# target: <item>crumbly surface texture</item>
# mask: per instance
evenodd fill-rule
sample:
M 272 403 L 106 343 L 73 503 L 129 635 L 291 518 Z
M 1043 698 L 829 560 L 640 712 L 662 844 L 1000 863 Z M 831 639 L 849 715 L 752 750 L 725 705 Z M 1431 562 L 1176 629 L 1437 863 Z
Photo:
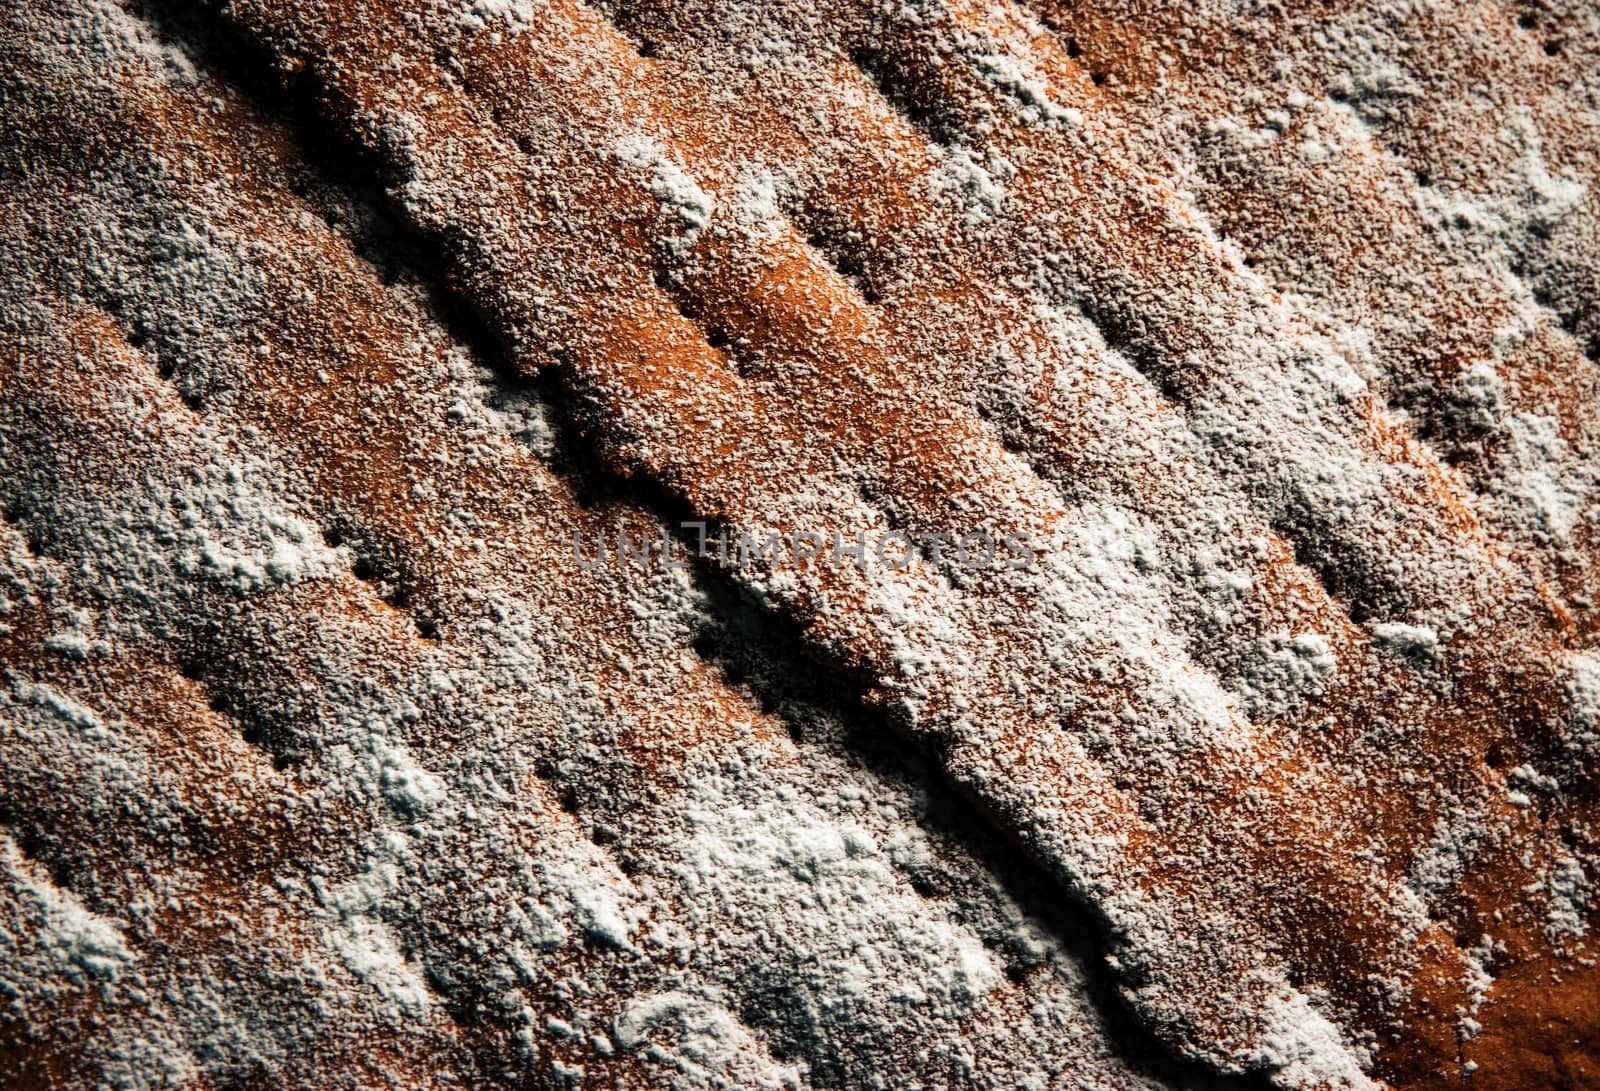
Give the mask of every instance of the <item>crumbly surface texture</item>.
M 1596 968 L 1600 683 L 1600 13 L 1586 0 L 1323 0 L 1301 4 L 1119 0 L 37 0 L 0 11 L 0 1088 L 1500 1089 L 1600 1087 L 1600 968 Z M 811 535 L 912 542 L 899 565 L 795 544 Z M 948 547 L 973 533 L 1037 547 L 984 565 Z M 694 553 L 697 537 L 797 547 Z

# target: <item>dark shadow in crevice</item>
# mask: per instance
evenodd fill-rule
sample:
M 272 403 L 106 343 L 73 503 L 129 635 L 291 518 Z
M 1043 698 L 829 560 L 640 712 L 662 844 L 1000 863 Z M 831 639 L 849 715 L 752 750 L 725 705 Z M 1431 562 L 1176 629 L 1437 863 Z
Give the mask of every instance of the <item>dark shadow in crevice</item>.
M 975 799 L 948 783 L 933 756 L 913 742 L 892 711 L 870 707 L 865 673 L 812 647 L 798 622 L 753 599 L 731 574 L 704 562 L 697 569 L 712 604 L 713 626 L 701 635 L 695 650 L 724 671 L 731 683 L 749 686 L 761 706 L 783 716 L 802 746 L 825 743 L 807 738 L 800 709 L 817 709 L 846 728 L 837 745 L 874 775 L 918 786 L 928 796 L 924 822 L 946 844 L 991 870 L 1030 916 L 1050 929 L 1086 972 L 1090 995 L 1122 1057 L 1152 1075 L 1199 1088 L 1266 1089 L 1265 1076 L 1221 1077 L 1173 1055 L 1130 1013 L 1106 964 L 1108 926 L 1091 907 L 1063 896 L 1063 886 L 1013 841 Z M 390 280 L 409 277 L 428 291 L 434 318 L 485 365 L 500 390 L 536 397 L 552 410 L 557 440 L 549 465 L 567 480 L 586 508 L 624 505 L 652 512 L 677 531 L 684 554 L 694 553 L 694 542 L 681 524 L 699 517 L 683 498 L 659 482 L 618 473 L 598 454 L 596 436 L 616 426 L 599 402 L 586 396 L 579 375 L 559 361 L 531 376 L 518 368 L 506 339 L 438 273 L 448 266 L 446 242 L 415 233 L 388 204 L 385 165 L 343 139 L 318 111 L 316 85 L 304 73 L 280 79 L 270 56 L 226 24 L 172 2 L 140 4 L 144 16 L 187 49 L 197 62 L 244 93 L 262 115 L 288 124 L 311 173 L 300 187 L 310 200 L 334 200 L 341 211 L 335 214 L 362 254 Z M 936 140 L 942 134 L 931 118 L 915 116 L 915 103 L 875 52 L 855 58 Z M 298 754 L 292 734 L 283 724 L 249 723 L 243 728 L 287 764 Z M 584 801 L 553 767 L 548 770 L 564 810 L 582 814 Z M 352 528 L 331 530 L 329 544 L 356 544 Z M 927 875 L 919 886 L 930 899 L 950 896 Z M 250 706 L 225 686 L 218 693 L 226 707 Z M 1014 977 L 1025 978 L 1030 970 L 1020 963 L 1009 968 Z M 768 1026 L 765 1030 L 783 1050 L 781 1030 Z M 474 1015 L 464 1006 L 452 1015 L 469 1022 Z M 762 1025 L 761 1012 L 749 1012 L 753 1024 Z
M 1272 1085 L 1264 1074 L 1225 1078 L 1175 1055 L 1146 1029 L 1124 1000 L 1107 963 L 1109 926 L 1094 908 L 1071 896 L 966 790 L 950 783 L 926 747 L 908 740 L 905 726 L 890 712 L 872 707 L 867 680 L 820 658 L 795 622 L 756 602 L 726 574 L 707 569 L 699 581 L 709 600 L 710 623 L 694 640 L 695 651 L 750 691 L 763 710 L 782 717 L 802 750 L 809 746 L 827 747 L 884 782 L 915 787 L 926 799 L 918 820 L 937 842 L 957 855 L 980 862 L 1031 920 L 1045 927 L 1083 971 L 1089 985 L 1089 997 L 1120 1057 L 1146 1074 L 1191 1088 L 1265 1090 Z M 957 898 L 962 893 L 944 870 L 936 866 L 905 876 L 913 890 L 930 901 Z M 802 1054 L 806 1043 L 781 1041 L 792 1028 L 752 1010 L 741 1013 L 783 1048 Z M 1048 971 L 1049 966 L 996 952 L 1014 984 Z M 842 734 L 817 729 L 818 724 L 842 724 Z
M 850 52 L 850 61 L 873 84 L 884 99 L 933 145 L 941 149 L 962 144 L 961 128 L 955 119 L 936 108 L 939 98 L 918 87 L 913 77 L 890 50 L 869 42 Z

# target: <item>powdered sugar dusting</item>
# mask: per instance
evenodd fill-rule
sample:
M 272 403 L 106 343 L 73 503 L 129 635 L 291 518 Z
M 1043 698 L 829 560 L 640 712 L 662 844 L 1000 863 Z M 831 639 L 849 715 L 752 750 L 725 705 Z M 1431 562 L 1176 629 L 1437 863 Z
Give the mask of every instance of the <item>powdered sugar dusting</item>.
M 1428 4 L 1402 27 L 1359 7 L 1315 20 L 1112 8 L 1035 18 L 1009 5 L 652 5 L 232 3 L 223 15 L 365 159 L 328 172 L 228 86 L 204 63 L 116 5 L 57 0 L 10 20 L 3 101 L 32 167 L 3 177 L 23 216 L 3 227 L 9 396 L 0 400 L 8 742 L 19 754 L 2 800 L 20 860 L 120 930 L 73 933 L 157 1001 L 118 999 L 79 1050 L 108 1079 L 144 1064 L 197 1079 L 325 1084 L 357 1067 L 370 1084 L 596 1082 L 740 1087 L 1157 1085 L 1095 1011 L 1112 986 L 1183 1063 L 1268 1071 L 1282 1087 L 1368 1086 L 1363 1070 L 1451 1041 L 1463 1073 L 1481 1027 L 1526 1003 L 1523 983 L 1586 958 L 1591 828 L 1578 792 L 1596 751 L 1592 571 L 1597 426 L 1582 351 L 1588 301 L 1553 287 L 1551 238 L 1587 223 L 1586 120 L 1552 126 L 1547 103 L 1499 101 L 1475 124 Z M 815 530 L 905 534 L 914 568 L 700 558 L 687 572 L 575 561 L 573 531 L 660 535 L 658 507 L 758 541 Z M 1102 983 L 1022 906 L 1075 900 L 1114 959 Z M 954 562 L 940 534 L 1035 535 L 1037 564 L 975 569 Z M 397 222 L 331 180 L 388 180 Z M 1429 111 L 1481 136 L 1483 151 L 1428 159 L 1455 138 Z M 24 947 L 40 915 L 11 914 L 3 935 Z M 173 10 L 163 26 L 209 28 L 214 15 Z M 1476 50 L 1488 13 L 1454 19 Z

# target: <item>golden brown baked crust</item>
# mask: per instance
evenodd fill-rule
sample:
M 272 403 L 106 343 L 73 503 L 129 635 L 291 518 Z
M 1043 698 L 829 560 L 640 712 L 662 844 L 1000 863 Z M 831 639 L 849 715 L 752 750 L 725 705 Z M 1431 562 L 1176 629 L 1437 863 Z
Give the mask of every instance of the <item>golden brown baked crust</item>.
M 1222 1072 L 1266 1072 L 1281 1086 L 1580 1086 L 1593 1077 L 1596 981 L 1587 942 L 1600 667 L 1593 596 L 1599 461 L 1592 320 L 1594 104 L 1521 73 L 1497 52 L 1498 6 L 1395 24 L 1375 5 L 1254 18 L 1109 5 L 877 4 L 253 3 L 195 17 L 61 1 L 7 17 L 8 205 L 37 211 L 6 226 L 6 360 L 0 452 L 13 531 L 7 600 L 6 934 L 17 944 L 6 1057 L 19 1087 L 42 1072 L 260 1085 L 598 1081 L 619 1086 L 1153 1085 L 1152 1043 Z M 570 536 L 652 528 L 652 511 L 738 532 L 1030 533 L 1050 545 L 1033 568 L 717 563 L 688 576 L 579 564 Z M 939 828 L 924 800 L 948 786 L 1038 865 L 1051 898 L 1085 903 L 1144 1039 L 1119 1037 L 1060 941 L 1037 941 L 1003 882 L 1008 847 Z M 265 110 L 290 102 L 357 148 L 417 241 L 399 241 Z M 767 620 L 751 649 L 691 650 L 698 629 L 737 635 L 748 611 L 713 604 L 734 589 L 797 629 L 814 665 L 799 701 L 772 699 L 792 670 Z M 538 399 L 453 339 L 473 323 L 568 408 L 563 455 L 547 440 Z M 1592 14 L 1561 16 L 1546 67 L 1592 72 Z M 590 448 L 626 496 L 586 507 L 563 465 Z M 1486 80 L 1497 115 L 1473 142 L 1432 139 Z M 874 766 L 835 725 L 856 719 L 905 741 Z M 272 63 L 286 88 L 253 104 L 225 81 Z M 416 275 L 472 309 L 452 321 Z M 370 263 L 402 252 L 397 284 Z

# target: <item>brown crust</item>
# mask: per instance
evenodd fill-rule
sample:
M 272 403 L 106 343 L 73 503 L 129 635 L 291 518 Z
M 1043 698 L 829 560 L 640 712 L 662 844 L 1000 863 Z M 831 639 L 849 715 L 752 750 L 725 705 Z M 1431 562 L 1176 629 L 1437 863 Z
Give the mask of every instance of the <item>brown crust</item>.
M 1499 412 L 1554 414 L 1562 439 L 1587 459 L 1596 426 L 1595 367 L 1550 318 L 1510 355 L 1488 343 L 1521 304 L 1466 258 L 1432 251 L 1382 156 L 1352 152 L 1330 202 L 1286 216 L 1303 171 L 1273 151 L 1243 156 L 1264 183 L 1215 186 L 1203 209 L 1142 161 L 1128 122 L 1160 95 L 1196 110 L 1244 109 L 1209 92 L 1218 63 L 1267 66 L 1271 52 L 1245 33 L 1178 56 L 1180 78 L 1158 78 L 1148 46 L 1170 27 L 1047 9 L 1076 45 L 1007 8 L 953 3 L 900 26 L 892 13 L 843 5 L 788 70 L 751 80 L 709 42 L 723 22 L 737 42 L 738 4 L 618 16 L 634 43 L 593 9 L 558 0 L 517 32 L 481 30 L 443 11 L 350 0 L 232 5 L 231 24 L 317 90 L 316 107 L 397 180 L 400 212 L 445 252 L 448 280 L 529 373 L 550 372 L 600 421 L 588 435 L 615 473 L 654 482 L 696 515 L 739 531 L 862 525 L 934 532 L 975 519 L 1065 542 L 1045 584 L 991 573 L 968 579 L 827 567 L 730 573 L 794 621 L 829 668 L 848 673 L 1057 883 L 1103 916 L 1135 1011 L 1170 1048 L 1226 1069 L 1273 1067 L 1296 1086 L 1334 1079 L 1283 1057 L 1281 1010 L 1308 997 L 1377 1076 L 1397 1086 L 1526 1086 L 1516 1072 L 1582 1085 L 1598 1001 L 1583 942 L 1551 935 L 1552 875 L 1591 856 L 1593 779 L 1574 674 L 1593 645 L 1592 505 L 1563 548 L 1518 530 L 1493 474 L 1495 448 L 1431 425 L 1451 382 L 1487 361 L 1506 390 Z M 446 355 L 388 323 L 389 294 L 325 223 L 290 228 L 292 145 L 227 105 L 214 117 L 186 96 L 142 86 L 109 114 L 135 151 L 177 161 L 176 199 L 210 210 L 207 175 L 229 178 L 227 228 L 296 256 L 261 259 L 282 311 L 263 324 L 260 366 L 218 377 L 227 421 L 311 476 L 307 506 L 321 522 L 353 519 L 404 590 L 400 612 L 352 578 L 283 597 L 287 617 L 324 619 L 281 640 L 244 611 L 199 602 L 170 633 L 92 684 L 122 703 L 166 693 L 197 703 L 172 666 L 197 656 L 240 708 L 281 714 L 296 684 L 336 685 L 343 665 L 323 647 L 380 646 L 396 679 L 428 658 L 410 617 L 469 614 L 468 555 L 451 521 L 467 516 L 500 551 L 492 568 L 549 616 L 576 619 L 571 655 L 622 720 L 650 722 L 651 700 L 609 643 L 626 616 L 624 577 L 578 571 L 563 547 L 570 527 L 603 527 L 538 461 L 504 440 L 465 465 L 440 502 L 416 500 L 436 436 L 407 420 L 407 385 Z M 77 299 L 40 304 L 65 330 L 53 346 L 22 350 L 7 370 L 9 440 L 35 491 L 70 479 L 43 451 L 60 443 L 115 492 L 121 454 L 151 440 L 107 390 L 141 405 L 167 458 L 197 445 L 193 414 L 110 316 Z M 775 770 L 804 766 L 783 735 L 701 663 L 675 701 L 696 712 L 672 730 L 617 733 L 629 793 L 680 792 L 694 757 L 748 744 Z M 1324 248 L 1327 305 L 1399 311 L 1442 292 L 1474 314 L 1427 310 L 1337 399 L 1328 318 L 1236 262 L 1222 231 Z M 1093 519 L 1104 509 L 1132 513 L 1158 553 L 1155 599 L 1094 589 Z M 1261 681 L 1260 648 L 1313 632 L 1338 670 L 1282 698 Z M 429 1049 L 506 1050 L 509 1027 L 404 1030 L 392 1063 L 421 1080 Z M 938 190 L 956 148 L 1009 164 L 1001 215 Z M 656 156 L 717 198 L 688 231 L 631 156 Z M 551 1039 L 540 1073 L 580 1059 L 622 1086 L 662 1079 L 632 1053 L 605 1061 Z M 1246 573 L 1248 589 L 1225 611 L 1194 575 L 1207 557 Z M 995 77 L 997 62 L 953 63 L 986 49 L 1019 65 L 1060 117 Z M 1397 652 L 1380 622 L 1411 618 L 1444 633 L 1439 647 Z M 219 827 L 233 849 L 291 863 L 303 848 Z M 782 207 L 741 197 L 760 169 L 787 171 Z M 633 973 L 600 960 L 589 966 L 615 1015 Z M 1553 770 L 1562 786 L 1535 805 L 1519 787 L 1523 769 Z M 1419 276 L 1358 291 L 1375 264 L 1414 262 Z M 18 780 L 7 802 L 49 822 L 41 791 Z M 18 636 L 6 666 L 19 677 L 48 673 Z M 513 571 L 516 553 L 564 560 L 540 580 Z M 1080 54 L 1120 59 L 1116 81 L 1095 80 Z M 503 504 L 534 480 L 540 505 L 508 515 Z M 558 815 L 561 803 L 535 782 L 525 806 Z M 210 863 L 217 907 L 242 901 Z M 74 383 L 73 353 L 109 362 Z M 587 844 L 557 818 L 555 841 Z M 379 828 L 353 812 L 350 837 Z M 307 382 L 312 356 L 332 379 Z

